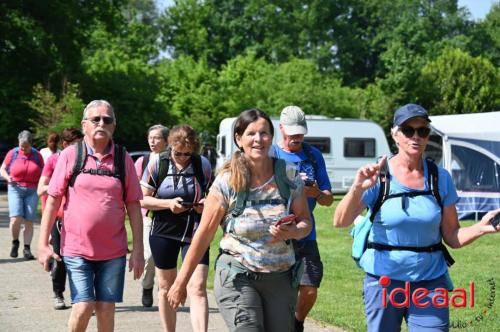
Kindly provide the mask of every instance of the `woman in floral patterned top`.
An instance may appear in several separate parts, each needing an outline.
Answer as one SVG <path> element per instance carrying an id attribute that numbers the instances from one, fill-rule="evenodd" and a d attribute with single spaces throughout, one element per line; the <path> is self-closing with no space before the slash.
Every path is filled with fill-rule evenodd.
<path id="1" fill-rule="evenodd" d="M 226 164 L 216 178 L 205 203 L 205 207 L 199 228 L 194 237 L 182 267 L 168 294 L 169 303 L 175 308 L 185 301 L 187 282 L 197 263 L 208 247 L 219 225 L 224 229 L 224 235 L 220 243 L 220 254 L 217 260 L 214 284 L 215 295 L 221 313 L 229 329 L 235 331 L 242 329 L 260 331 L 291 331 L 293 326 L 299 274 L 292 244 L 290 240 L 303 238 L 308 235 L 311 229 L 311 223 L 302 181 L 292 165 L 286 167 L 286 176 L 293 185 L 288 203 L 282 199 L 274 174 L 274 161 L 268 154 L 274 134 L 273 126 L 267 114 L 257 109 L 251 109 L 241 113 L 235 123 L 234 140 L 239 149 Z M 230 214 L 236 203 L 237 193 L 248 191 L 247 203 L 242 213 L 235 217 Z M 274 226 L 277 220 L 291 213 L 296 216 L 295 221 L 287 225 Z M 228 221 L 232 223 L 229 232 Z"/>

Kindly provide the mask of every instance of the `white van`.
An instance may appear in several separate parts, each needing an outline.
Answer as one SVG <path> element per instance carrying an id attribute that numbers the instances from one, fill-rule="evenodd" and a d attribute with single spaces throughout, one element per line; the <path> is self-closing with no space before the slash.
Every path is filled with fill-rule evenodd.
<path id="1" fill-rule="evenodd" d="M 308 134 L 304 140 L 319 149 L 322 153 L 325 160 L 327 170 L 334 192 L 339 193 L 347 192 L 353 181 L 358 168 L 368 163 L 376 162 L 378 157 L 385 154 L 389 156 L 390 152 L 387 140 L 381 127 L 370 120 L 330 118 L 314 115 L 307 115 Z M 224 118 L 219 125 L 219 133 L 217 137 L 217 169 L 230 158 L 236 147 L 233 140 L 233 128 L 236 118 Z M 279 142 L 281 136 L 279 125 L 279 118 L 271 118 L 275 131 L 273 143 Z"/>

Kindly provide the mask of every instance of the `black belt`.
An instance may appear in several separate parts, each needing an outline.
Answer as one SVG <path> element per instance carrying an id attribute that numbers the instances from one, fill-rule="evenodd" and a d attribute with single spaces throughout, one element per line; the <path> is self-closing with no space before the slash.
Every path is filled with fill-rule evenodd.
<path id="1" fill-rule="evenodd" d="M 425 247 L 401 246 L 395 246 L 384 244 L 369 242 L 368 241 L 367 248 L 368 249 L 383 250 L 388 251 L 397 250 L 401 250 L 417 252 L 431 252 L 442 251 L 445 259 L 448 266 L 452 266 L 455 262 L 448 250 L 446 246 L 441 242 L 436 244 Z"/>

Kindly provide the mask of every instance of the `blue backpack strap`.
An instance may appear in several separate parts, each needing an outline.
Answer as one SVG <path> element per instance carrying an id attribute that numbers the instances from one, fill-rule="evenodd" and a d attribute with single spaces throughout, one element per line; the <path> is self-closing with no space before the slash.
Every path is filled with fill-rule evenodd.
<path id="1" fill-rule="evenodd" d="M 38 166 L 42 169 L 43 167 L 41 160 L 41 156 L 39 152 L 36 148 L 32 147 L 32 155 L 33 159 Z"/>
<path id="2" fill-rule="evenodd" d="M 6 168 L 7 173 L 10 174 L 10 169 L 13 163 L 17 158 L 19 153 L 19 147 L 17 147 L 13 149 L 13 154 L 11 159 L 9 163 Z"/>

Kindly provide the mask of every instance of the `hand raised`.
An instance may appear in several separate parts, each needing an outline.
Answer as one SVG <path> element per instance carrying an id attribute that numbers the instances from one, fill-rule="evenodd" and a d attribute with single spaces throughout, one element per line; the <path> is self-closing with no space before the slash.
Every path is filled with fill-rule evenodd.
<path id="1" fill-rule="evenodd" d="M 365 190 L 373 186 L 376 182 L 380 173 L 380 170 L 384 164 L 387 160 L 387 156 L 385 154 L 379 161 L 378 163 L 374 164 L 369 164 L 362 167 L 357 171 L 355 179 L 353 185 L 362 189 Z"/>

